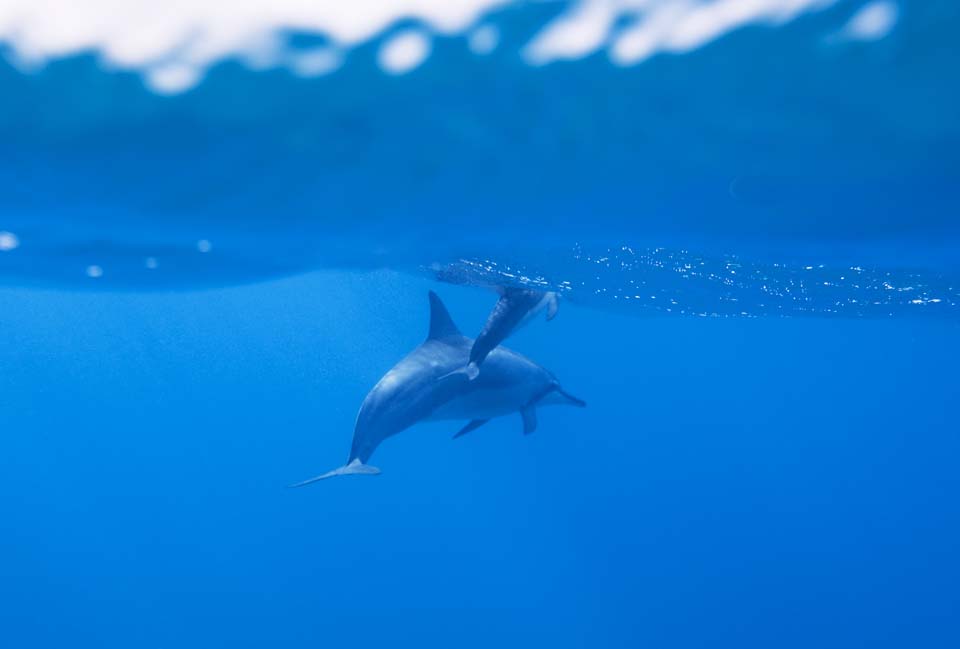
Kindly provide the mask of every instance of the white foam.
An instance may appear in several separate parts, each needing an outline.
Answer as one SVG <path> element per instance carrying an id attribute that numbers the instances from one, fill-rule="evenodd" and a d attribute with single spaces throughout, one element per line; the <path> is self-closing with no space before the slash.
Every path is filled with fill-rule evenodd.
<path id="1" fill-rule="evenodd" d="M 419 30 L 411 29 L 397 34 L 386 41 L 381 47 L 378 54 L 378 61 L 382 69 L 392 74 L 402 74 L 410 71 L 419 66 L 429 54 L 431 47 L 428 35 Z"/>
<path id="2" fill-rule="evenodd" d="M 403 19 L 421 26 L 392 35 L 383 45 L 377 59 L 387 74 L 405 73 L 424 63 L 430 54 L 433 35 L 463 35 L 470 50 L 478 54 L 490 53 L 499 45 L 499 31 L 484 17 L 508 4 L 520 4 L 520 0 L 351 0 L 347 2 L 319 2 L 313 0 L 87 0 L 0 0 L 0 41 L 9 46 L 10 59 L 28 71 L 51 60 L 94 51 L 106 67 L 139 71 L 154 92 L 179 93 L 199 83 L 212 64 L 233 57 L 256 69 L 280 66 L 307 77 L 336 71 L 348 50 L 381 34 Z M 781 24 L 803 13 L 833 5 L 836 0 L 581 0 L 544 26 L 522 50 L 526 60 L 534 64 L 583 57 L 607 47 L 614 63 L 633 66 L 658 52 L 685 52 L 702 46 L 731 31 L 750 24 Z M 896 21 L 897 7 L 891 0 L 876 0 L 862 9 L 845 29 L 850 38 L 875 39 L 887 34 Z M 310 50 L 293 50 L 280 35 L 290 31 L 325 35 L 330 45 Z"/>
<path id="3" fill-rule="evenodd" d="M 623 30 L 610 45 L 609 54 L 613 62 L 622 65 L 632 65 L 645 60 L 664 48 L 664 44 L 675 24 L 679 22 L 689 9 L 689 5 L 685 3 L 673 3 L 648 12 L 632 26 Z"/>
<path id="4" fill-rule="evenodd" d="M 0 252 L 10 251 L 18 248 L 20 244 L 20 240 L 14 233 L 6 231 L 0 231 Z"/>
<path id="5" fill-rule="evenodd" d="M 617 3 L 604 0 L 586 0 L 575 5 L 540 33 L 526 48 L 524 52 L 525 57 L 531 64 L 542 64 L 559 59 L 571 59 L 580 58 L 596 50 L 604 43 L 615 20 L 623 7 L 616 6 L 630 3 Z"/>
<path id="6" fill-rule="evenodd" d="M 148 86 L 159 94 L 176 94 L 186 90 L 197 84 L 202 77 L 202 70 L 199 66 L 182 63 L 171 63 L 149 68 L 146 72 L 145 80 Z"/>
<path id="7" fill-rule="evenodd" d="M 623 30 L 610 45 L 610 57 L 616 63 L 622 65 L 635 65 L 660 52 L 683 53 L 698 49 L 735 30 L 752 24 L 781 25 L 804 13 L 823 9 L 833 4 L 837 0 L 717 0 L 707 3 L 690 0 L 662 1 L 648 0 L 641 11 L 636 12 L 637 23 Z"/>
<path id="8" fill-rule="evenodd" d="M 492 53 L 496 48 L 499 42 L 499 31 L 494 25 L 481 25 L 472 32 L 468 38 L 468 45 L 472 52 L 482 56 Z"/>
<path id="9" fill-rule="evenodd" d="M 899 17 L 899 9 L 896 3 L 890 0 L 876 0 L 861 8 L 842 29 L 840 33 L 841 37 L 851 40 L 866 41 L 875 41 L 886 37 L 893 29 Z"/>
<path id="10" fill-rule="evenodd" d="M 343 59 L 343 53 L 333 47 L 325 46 L 291 53 L 288 57 L 288 65 L 295 74 L 305 77 L 319 76 L 331 73 L 341 66 Z"/>
<path id="11" fill-rule="evenodd" d="M 179 0 L 16 0 L 0 0 L 0 41 L 11 47 L 11 59 L 25 69 L 33 69 L 48 61 L 91 51 L 97 52 L 107 67 L 142 71 L 150 89 L 167 94 L 186 90 L 200 80 L 208 67 L 230 57 L 240 58 L 252 67 L 288 66 L 296 73 L 310 75 L 326 73 L 338 66 L 340 58 L 314 52 L 312 57 L 284 51 L 275 36 L 286 30 L 326 35 L 338 48 L 347 49 L 373 38 L 402 18 L 421 22 L 434 33 L 460 34 L 477 22 L 481 16 L 511 0 L 351 0 L 347 2 L 317 2 L 313 0 Z M 405 47 L 416 48 L 407 41 Z"/>

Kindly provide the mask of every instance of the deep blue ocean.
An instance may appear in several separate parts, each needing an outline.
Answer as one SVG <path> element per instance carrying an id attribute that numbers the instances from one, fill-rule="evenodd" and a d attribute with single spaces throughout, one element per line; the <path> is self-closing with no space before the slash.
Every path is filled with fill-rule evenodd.
<path id="1" fill-rule="evenodd" d="M 465 47 L 463 35 L 435 34 L 429 58 L 405 74 L 388 74 L 376 64 L 377 49 L 395 33 L 423 26 L 407 18 L 350 51 L 337 71 L 311 78 L 227 58 L 182 93 L 155 92 L 136 72 L 112 69 L 91 49 L 26 69 L 0 47 L 0 277 L 0 647 L 128 649 L 384 647 L 851 649 L 960 647 L 960 72 L 960 5 L 946 1 L 857 2 L 835 2 L 781 24 L 746 25 L 688 52 L 663 52 L 634 66 L 615 65 L 603 51 L 534 66 L 519 54 L 531 35 L 571 7 L 567 2 L 505 5 L 482 17 L 500 35 L 496 49 L 481 56 Z M 535 287 L 560 293 L 559 315 L 518 331 L 505 344 L 549 369 L 587 408 L 542 407 L 537 432 L 524 436 L 519 416 L 502 417 L 455 441 L 460 422 L 421 423 L 383 442 L 373 459 L 383 475 L 342 477 L 294 490 L 285 486 L 344 464 L 360 402 L 381 376 L 428 335 L 428 291 L 436 290 L 465 334 L 476 335 L 497 298 L 491 285 Z M 896 10 L 889 31 L 868 39 L 838 36 L 858 12 L 877 3 Z M 325 42 L 324 36 L 293 31 L 283 36 L 292 50 Z"/>

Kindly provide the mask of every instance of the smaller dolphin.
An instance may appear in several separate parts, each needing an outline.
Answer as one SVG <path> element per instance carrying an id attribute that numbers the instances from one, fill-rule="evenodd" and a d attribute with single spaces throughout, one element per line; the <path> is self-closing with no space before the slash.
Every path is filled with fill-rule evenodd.
<path id="1" fill-rule="evenodd" d="M 464 373 L 455 371 L 467 364 L 474 342 L 460 333 L 439 297 L 431 291 L 429 295 L 431 313 L 429 333 L 426 340 L 384 375 L 364 399 L 357 417 L 351 450 L 346 465 L 291 486 L 297 487 L 335 476 L 354 474 L 378 474 L 380 470 L 366 463 L 381 442 L 420 421 L 431 419 L 466 419 L 470 421 L 453 437 L 458 437 L 479 427 L 492 418 L 520 412 L 525 435 L 534 431 L 537 425 L 535 408 L 540 405 L 565 404 L 583 407 L 585 403 L 565 392 L 552 374 L 529 359 L 501 346 L 488 353 L 483 374 L 475 381 L 470 381 Z"/>
<path id="2" fill-rule="evenodd" d="M 479 367 L 491 352 L 515 331 L 528 323 L 542 311 L 546 310 L 546 320 L 551 320 L 556 316 L 558 309 L 557 293 L 509 287 L 497 287 L 500 297 L 491 312 L 483 328 L 472 346 L 467 366 L 457 371 L 464 373 L 472 382 L 479 374 Z"/>

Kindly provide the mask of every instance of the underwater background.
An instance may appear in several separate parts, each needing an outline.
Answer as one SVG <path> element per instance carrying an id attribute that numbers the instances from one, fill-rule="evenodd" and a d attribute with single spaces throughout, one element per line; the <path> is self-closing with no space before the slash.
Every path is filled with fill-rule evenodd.
<path id="1" fill-rule="evenodd" d="M 960 380 L 960 118 L 960 6 L 948 1 L 775 0 L 385 3 L 319 4 L 305 13 L 272 14 L 257 3 L 221 4 L 116 10 L 108 0 L 79 4 L 0 2 L 0 578 L 0 647 L 416 647 L 960 647 L 960 476 Z M 531 286 L 560 293 L 559 316 L 526 327 L 505 343 L 550 370 L 587 409 L 543 408 L 537 432 L 524 437 L 519 417 L 504 417 L 452 442 L 460 422 L 422 423 L 386 441 L 373 458 L 383 476 L 339 478 L 294 491 L 284 487 L 344 463 L 360 403 L 379 377 L 427 336 L 429 289 L 439 292 L 464 334 L 477 334 L 496 298 L 490 285 Z"/>

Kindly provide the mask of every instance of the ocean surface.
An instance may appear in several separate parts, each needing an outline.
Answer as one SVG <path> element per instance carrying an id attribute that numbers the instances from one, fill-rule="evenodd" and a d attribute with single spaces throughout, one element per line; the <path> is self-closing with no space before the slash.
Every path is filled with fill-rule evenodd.
<path id="1" fill-rule="evenodd" d="M 315 19 L 209 6 L 209 16 L 172 4 L 169 22 L 109 11 L 109 0 L 93 1 L 80 13 L 46 0 L 30 10 L 0 7 L 0 647 L 130 649 L 365 647 L 948 648 L 960 647 L 960 379 L 960 27 L 960 5 L 948 1 L 770 0 L 414 3 L 402 13 L 359 2 L 352 22 L 322 3 Z M 383 475 L 342 477 L 294 490 L 285 486 L 344 464 L 360 404 L 374 383 L 428 334 L 428 290 L 437 291 L 466 335 L 478 333 L 497 297 L 492 286 L 530 286 L 560 294 L 559 316 L 523 328 L 505 344 L 547 368 L 588 408 L 541 408 L 537 432 L 525 437 L 519 416 L 502 417 L 455 441 L 460 422 L 422 423 L 382 443 L 372 460 Z"/>

